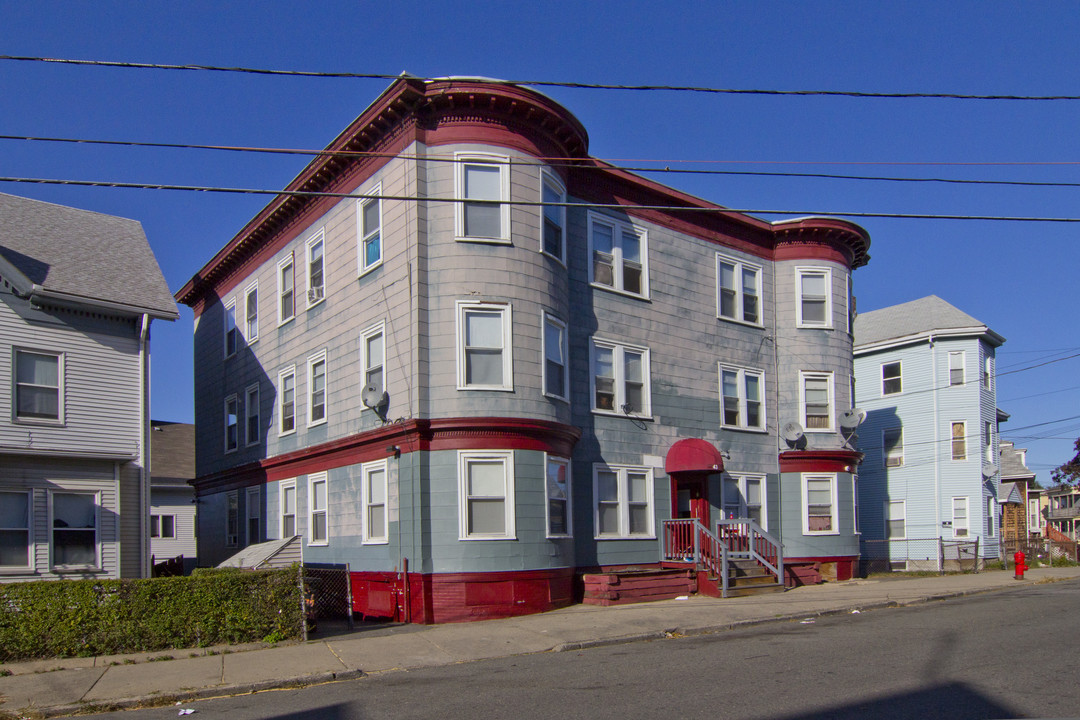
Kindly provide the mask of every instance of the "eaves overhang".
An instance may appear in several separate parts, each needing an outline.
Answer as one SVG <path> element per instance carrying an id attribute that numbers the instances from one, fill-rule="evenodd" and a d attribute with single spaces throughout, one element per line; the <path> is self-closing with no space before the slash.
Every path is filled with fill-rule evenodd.
<path id="1" fill-rule="evenodd" d="M 853 349 L 853 355 L 859 356 L 910 345 L 932 342 L 937 339 L 944 338 L 978 337 L 984 339 L 991 345 L 996 347 L 1001 345 L 1006 341 L 1004 337 L 983 325 L 967 327 L 941 329 L 926 331 L 864 344 L 856 344 Z"/>

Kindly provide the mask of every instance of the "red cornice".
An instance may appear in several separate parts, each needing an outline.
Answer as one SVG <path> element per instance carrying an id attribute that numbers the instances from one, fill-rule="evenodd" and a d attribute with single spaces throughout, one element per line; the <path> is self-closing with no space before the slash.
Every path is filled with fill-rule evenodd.
<path id="1" fill-rule="evenodd" d="M 220 492 L 299 476 L 343 466 L 357 464 L 413 452 L 467 449 L 532 450 L 548 452 L 563 457 L 570 457 L 581 432 L 580 428 L 547 421 L 512 418 L 476 417 L 427 420 L 410 420 L 239 466 L 197 478 L 191 482 L 198 495 Z"/>
<path id="2" fill-rule="evenodd" d="M 794 472 L 827 472 L 854 473 L 863 455 L 855 450 L 836 449 L 838 450 L 792 450 L 779 453 L 779 468 L 781 473 Z"/>

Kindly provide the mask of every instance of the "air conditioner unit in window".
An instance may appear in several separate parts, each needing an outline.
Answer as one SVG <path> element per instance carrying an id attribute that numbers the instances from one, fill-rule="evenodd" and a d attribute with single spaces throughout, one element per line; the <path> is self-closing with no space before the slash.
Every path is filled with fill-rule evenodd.
<path id="1" fill-rule="evenodd" d="M 314 303 L 322 299 L 324 295 L 324 288 L 320 286 L 321 287 L 310 288 L 308 291 L 308 303 Z"/>

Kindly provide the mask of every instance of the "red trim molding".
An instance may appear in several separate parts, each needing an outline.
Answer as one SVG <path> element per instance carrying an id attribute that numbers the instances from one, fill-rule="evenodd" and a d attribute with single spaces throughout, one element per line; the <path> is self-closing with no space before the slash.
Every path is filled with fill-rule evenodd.
<path id="1" fill-rule="evenodd" d="M 858 464 L 862 459 L 863 454 L 852 450 L 793 450 L 779 453 L 779 468 L 781 473 L 810 472 L 827 472 L 854 473 Z"/>
<path id="2" fill-rule="evenodd" d="M 547 452 L 569 458 L 582 432 L 577 427 L 541 420 L 492 417 L 468 417 L 405 421 L 199 477 L 192 482 L 199 496 L 231 490 L 412 452 L 469 449 L 532 450 Z"/>

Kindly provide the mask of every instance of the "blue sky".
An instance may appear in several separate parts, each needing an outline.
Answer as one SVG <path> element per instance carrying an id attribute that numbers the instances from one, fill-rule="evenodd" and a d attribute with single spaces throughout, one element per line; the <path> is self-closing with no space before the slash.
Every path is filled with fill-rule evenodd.
<path id="1" fill-rule="evenodd" d="M 0 11 L 0 54 L 112 61 L 432 76 L 479 75 L 516 80 L 790 90 L 1080 96 L 1080 9 L 1069 3 L 921 2 L 502 3 L 398 2 L 40 2 L 6 3 Z M 1000 101 L 770 96 L 542 88 L 585 123 L 593 156 L 636 167 L 648 159 L 673 168 L 1080 183 L 1080 101 Z M 870 232 L 872 261 L 853 278 L 862 312 L 936 293 L 1008 338 L 999 352 L 999 405 L 1012 415 L 1002 434 L 1029 449 L 1029 464 L 1045 485 L 1051 468 L 1067 459 L 1080 422 L 1080 357 L 1051 362 L 1080 352 L 1076 311 L 1080 224 L 909 219 L 853 218 Z M 321 149 L 386 87 L 384 80 L 271 77 L 228 73 L 82 67 L 0 60 L 0 135 Z M 1080 189 L 713 175 L 653 175 L 657 180 L 735 209 L 1080 218 Z M 179 149 L 146 149 L 0 140 L 0 176 L 280 189 L 304 166 L 305 157 Z M 267 202 L 264 196 L 0 183 L 5 192 L 141 220 L 171 289 L 176 291 Z M 192 313 L 184 307 L 180 322 L 153 324 L 153 417 L 192 421 Z"/>

